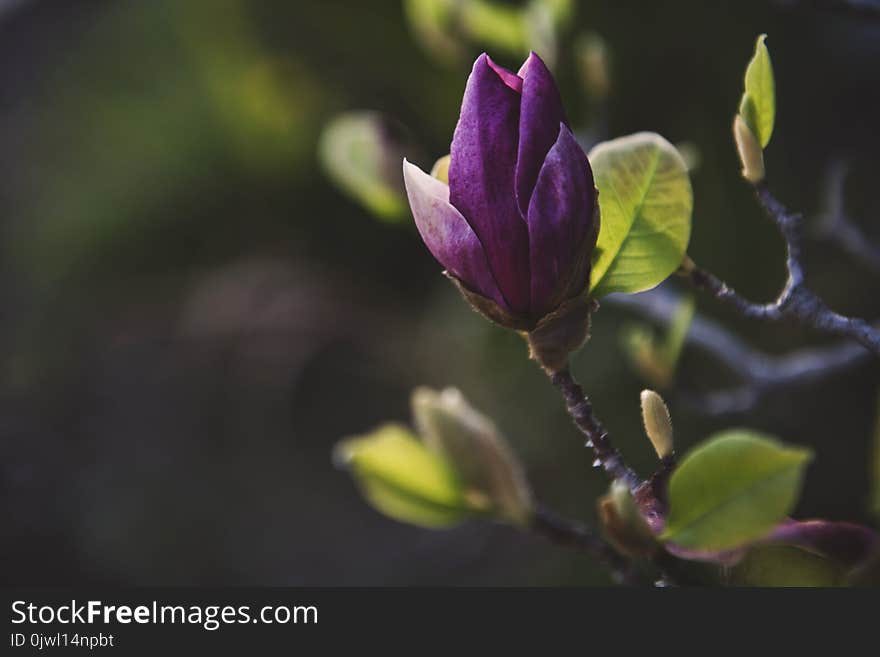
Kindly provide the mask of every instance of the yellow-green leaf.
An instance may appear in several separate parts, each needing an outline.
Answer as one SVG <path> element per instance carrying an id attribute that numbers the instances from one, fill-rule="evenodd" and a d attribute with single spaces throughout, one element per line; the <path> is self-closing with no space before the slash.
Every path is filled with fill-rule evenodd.
<path id="1" fill-rule="evenodd" d="M 510 53 L 523 54 L 527 48 L 527 27 L 524 13 L 520 8 L 508 6 L 502 3 L 485 0 L 470 0 L 467 2 L 458 4 L 459 13 L 457 18 L 462 28 L 473 40 Z"/>
<path id="2" fill-rule="evenodd" d="M 764 536 L 789 513 L 797 501 L 805 468 L 812 457 L 810 450 L 798 447 L 787 447 L 771 437 L 745 430 L 731 430 L 714 436 L 691 451 L 671 476 L 669 488 L 670 509 L 662 539 L 690 549 L 709 550 L 725 550 L 741 546 Z"/>
<path id="3" fill-rule="evenodd" d="M 422 387 L 413 392 L 411 403 L 416 426 L 426 447 L 448 459 L 467 488 L 485 497 L 496 517 L 520 526 L 528 525 L 533 512 L 531 493 L 520 463 L 492 421 L 472 407 L 455 387 L 437 391 Z"/>
<path id="4" fill-rule="evenodd" d="M 388 121 L 375 112 L 358 111 L 341 114 L 334 118 L 325 126 L 319 142 L 319 158 L 328 176 L 346 193 L 379 218 L 388 221 L 400 221 L 407 215 L 400 166 L 405 150 L 393 134 Z"/>
<path id="5" fill-rule="evenodd" d="M 747 67 L 744 82 L 744 92 L 740 102 L 739 113 L 757 138 L 762 148 L 766 147 L 770 140 L 773 130 L 775 118 L 775 87 L 772 66 L 768 50 L 765 44 L 766 34 L 762 34 L 758 37 L 755 47 L 755 52 Z"/>
<path id="6" fill-rule="evenodd" d="M 349 469 L 368 502 L 381 512 L 397 520 L 431 528 L 448 527 L 456 524 L 479 511 L 466 492 L 450 463 L 429 449 L 406 428 L 395 424 L 387 424 L 368 435 L 345 440 L 336 447 L 335 456 L 337 462 Z"/>
<path id="7" fill-rule="evenodd" d="M 649 289 L 660 283 L 678 268 L 685 254 L 690 236 L 693 198 L 687 167 L 675 147 L 658 134 L 643 132 L 602 143 L 593 148 L 589 156 L 599 194 L 601 217 L 600 230 L 591 275 L 591 294 L 596 297 L 613 292 L 633 293 Z"/>
<path id="8" fill-rule="evenodd" d="M 744 559 L 732 569 L 730 576 L 730 585 L 736 586 L 783 587 L 831 587 L 844 585 L 846 578 L 846 570 L 842 565 L 827 557 L 796 546 L 780 545 L 761 545 L 749 549 Z"/>

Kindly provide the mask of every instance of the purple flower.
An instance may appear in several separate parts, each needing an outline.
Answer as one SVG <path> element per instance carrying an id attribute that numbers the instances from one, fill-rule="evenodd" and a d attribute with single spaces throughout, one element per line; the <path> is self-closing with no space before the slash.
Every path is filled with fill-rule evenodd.
<path id="1" fill-rule="evenodd" d="M 404 176 L 410 204 L 418 230 L 428 248 L 479 311 L 507 326 L 530 331 L 568 300 L 585 296 L 589 281 L 590 259 L 598 232 L 596 192 L 588 160 L 569 129 L 554 78 L 540 58 L 532 52 L 517 74 L 500 67 L 484 53 L 476 61 L 466 86 L 459 119 L 451 145 L 448 185 L 404 160 Z"/>

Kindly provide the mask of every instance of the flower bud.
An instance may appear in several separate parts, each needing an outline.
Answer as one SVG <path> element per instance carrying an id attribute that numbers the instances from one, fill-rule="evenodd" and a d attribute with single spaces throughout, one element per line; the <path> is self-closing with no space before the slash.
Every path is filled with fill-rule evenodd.
<path id="1" fill-rule="evenodd" d="M 450 159 L 450 155 L 447 154 L 436 161 L 431 171 L 430 175 L 448 185 L 448 172 Z"/>
<path id="2" fill-rule="evenodd" d="M 496 516 L 518 526 L 526 526 L 530 520 L 533 508 L 531 494 L 520 465 L 491 420 L 474 409 L 456 388 L 447 388 L 439 392 L 428 388 L 417 388 L 412 395 L 411 404 L 416 427 L 426 446 L 432 451 L 441 455 L 452 464 L 463 484 L 471 491 L 484 497 Z"/>
<path id="3" fill-rule="evenodd" d="M 734 119 L 733 128 L 734 137 L 742 166 L 742 176 L 753 185 L 761 182 L 765 176 L 763 156 L 763 151 L 756 137 L 741 115 L 737 114 Z"/>
<path id="4" fill-rule="evenodd" d="M 617 479 L 612 483 L 609 493 L 598 500 L 598 515 L 606 537 L 621 553 L 636 557 L 645 557 L 650 555 L 659 547 L 656 538 L 638 507 L 627 485 Z"/>
<path id="5" fill-rule="evenodd" d="M 662 398 L 658 393 L 648 389 L 641 391 L 641 405 L 642 415 L 645 431 L 657 454 L 660 459 L 666 458 L 673 452 L 673 430 L 669 412 Z"/>
<path id="6" fill-rule="evenodd" d="M 485 54 L 478 57 L 468 80 L 448 162 L 448 185 L 442 181 L 443 163 L 435 166 L 435 177 L 404 160 L 404 177 L 412 214 L 425 244 L 475 310 L 502 326 L 525 332 L 541 331 L 533 354 L 546 368 L 558 367 L 561 357 L 555 353 L 543 358 L 544 352 L 576 348 L 586 339 L 590 305 L 587 299 L 591 260 L 599 229 L 597 194 L 590 165 L 568 126 L 555 80 L 540 58 L 532 53 L 516 74 L 497 65 Z M 543 335 L 558 335 L 561 342 L 548 351 Z"/>

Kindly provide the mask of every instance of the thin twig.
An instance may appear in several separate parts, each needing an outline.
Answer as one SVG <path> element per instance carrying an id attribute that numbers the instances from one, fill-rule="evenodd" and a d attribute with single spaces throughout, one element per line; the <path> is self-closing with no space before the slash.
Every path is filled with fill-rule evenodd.
<path id="1" fill-rule="evenodd" d="M 857 224 L 847 213 L 845 207 L 843 190 L 848 168 L 845 162 L 837 160 L 830 165 L 827 177 L 823 212 L 815 225 L 815 236 L 831 243 L 873 272 L 880 275 L 880 246 L 871 242 Z"/>
<path id="2" fill-rule="evenodd" d="M 660 547 L 648 558 L 660 576 L 655 579 L 640 571 L 632 561 L 617 551 L 611 545 L 580 522 L 565 518 L 539 504 L 536 508 L 530 528 L 533 533 L 543 537 L 558 545 L 578 550 L 591 556 L 606 567 L 616 583 L 627 586 L 644 586 L 649 585 L 658 587 L 697 586 L 706 584 L 694 575 L 686 563 Z"/>
<path id="3" fill-rule="evenodd" d="M 619 451 L 613 446 L 610 437 L 594 414 L 592 405 L 581 387 L 574 379 L 568 367 L 552 374 L 550 378 L 553 384 L 559 388 L 566 403 L 566 407 L 574 422 L 587 439 L 586 445 L 593 449 L 596 459 L 595 465 L 602 467 L 612 480 L 623 481 L 634 493 L 643 483 L 637 474 L 626 465 Z"/>
<path id="4" fill-rule="evenodd" d="M 773 390 L 810 384 L 852 369 L 871 361 L 871 354 L 857 344 L 847 341 L 827 346 L 798 349 L 781 355 L 771 355 L 756 349 L 714 320 L 697 313 L 693 317 L 685 339 L 685 345 L 710 356 L 729 370 L 739 381 L 734 386 L 703 395 L 688 401 L 706 415 L 719 415 L 751 411 L 762 397 Z M 681 296 L 665 285 L 650 291 L 634 295 L 614 294 L 605 298 L 604 303 L 632 312 L 660 325 L 668 325 L 682 302 Z"/>
<path id="5" fill-rule="evenodd" d="M 765 183 L 758 183 L 754 187 L 758 199 L 768 215 L 775 223 L 786 243 L 788 277 L 784 287 L 775 301 L 767 304 L 760 304 L 747 300 L 713 274 L 696 265 L 687 257 L 679 271 L 682 276 L 696 287 L 707 291 L 718 299 L 727 303 L 745 317 L 773 321 L 790 318 L 824 333 L 852 338 L 880 358 L 880 331 L 862 319 L 846 317 L 830 309 L 806 284 L 802 256 L 801 215 L 790 213 L 770 192 Z"/>
<path id="6" fill-rule="evenodd" d="M 532 532 L 545 538 L 556 544 L 579 550 L 588 554 L 608 568 L 616 583 L 631 586 L 641 585 L 645 583 L 631 562 L 618 552 L 607 542 L 580 522 L 564 518 L 554 512 L 539 504 L 535 510 L 530 528 Z"/>

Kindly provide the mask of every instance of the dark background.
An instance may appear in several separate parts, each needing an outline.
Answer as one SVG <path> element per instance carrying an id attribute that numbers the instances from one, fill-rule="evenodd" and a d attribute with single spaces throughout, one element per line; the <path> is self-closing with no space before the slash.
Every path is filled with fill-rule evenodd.
<path id="1" fill-rule="evenodd" d="M 316 142 L 323 124 L 336 112 L 358 108 L 381 109 L 409 127 L 423 148 L 422 167 L 447 152 L 473 50 L 459 64 L 439 63 L 412 36 L 399 2 L 242 0 L 0 1 L 0 579 L 17 585 L 97 583 L 339 585 L 608 583 L 604 572 L 588 560 L 501 526 L 474 523 L 435 533 L 394 523 L 364 505 L 347 475 L 334 469 L 330 456 L 333 443 L 389 419 L 407 421 L 409 389 L 418 384 L 455 385 L 495 419 L 523 460 L 538 496 L 569 515 L 590 520 L 605 485 L 551 386 L 526 356 L 521 339 L 480 319 L 459 300 L 409 223 L 382 223 L 337 191 L 316 162 Z M 607 112 L 610 136 L 648 129 L 699 148 L 691 255 L 755 299 L 772 299 L 784 276 L 782 243 L 740 179 L 729 129 L 756 34 L 767 31 L 777 79 L 777 128 L 766 159 L 777 197 L 811 217 L 820 211 L 826 168 L 838 156 L 851 163 L 846 206 L 867 233 L 880 240 L 877 161 L 880 150 L 880 24 L 848 15 L 764 2 L 635 2 L 581 1 L 570 34 L 591 28 L 606 37 L 613 56 L 613 92 Z M 797 516 L 867 521 L 868 453 L 879 376 L 871 363 L 817 384 L 776 392 L 745 416 L 709 417 L 687 404 L 671 403 L 680 450 L 725 427 L 750 426 L 817 450 Z M 628 316 L 609 305 L 595 317 L 593 339 L 573 364 L 605 423 L 634 466 L 647 475 L 655 463 L 638 416 L 640 381 L 622 355 L 618 330 Z M 835 309 L 868 318 L 880 315 L 880 281 L 833 246 L 808 242 L 811 282 Z M 762 349 L 778 353 L 823 340 L 798 327 L 747 324 L 703 297 L 697 307 Z M 558 76 L 572 123 L 587 126 L 592 111 L 568 60 L 560 58 Z M 699 354 L 687 352 L 680 378 L 692 387 L 723 382 L 725 374 Z M 515 69 L 517 57 L 496 56 Z"/>

